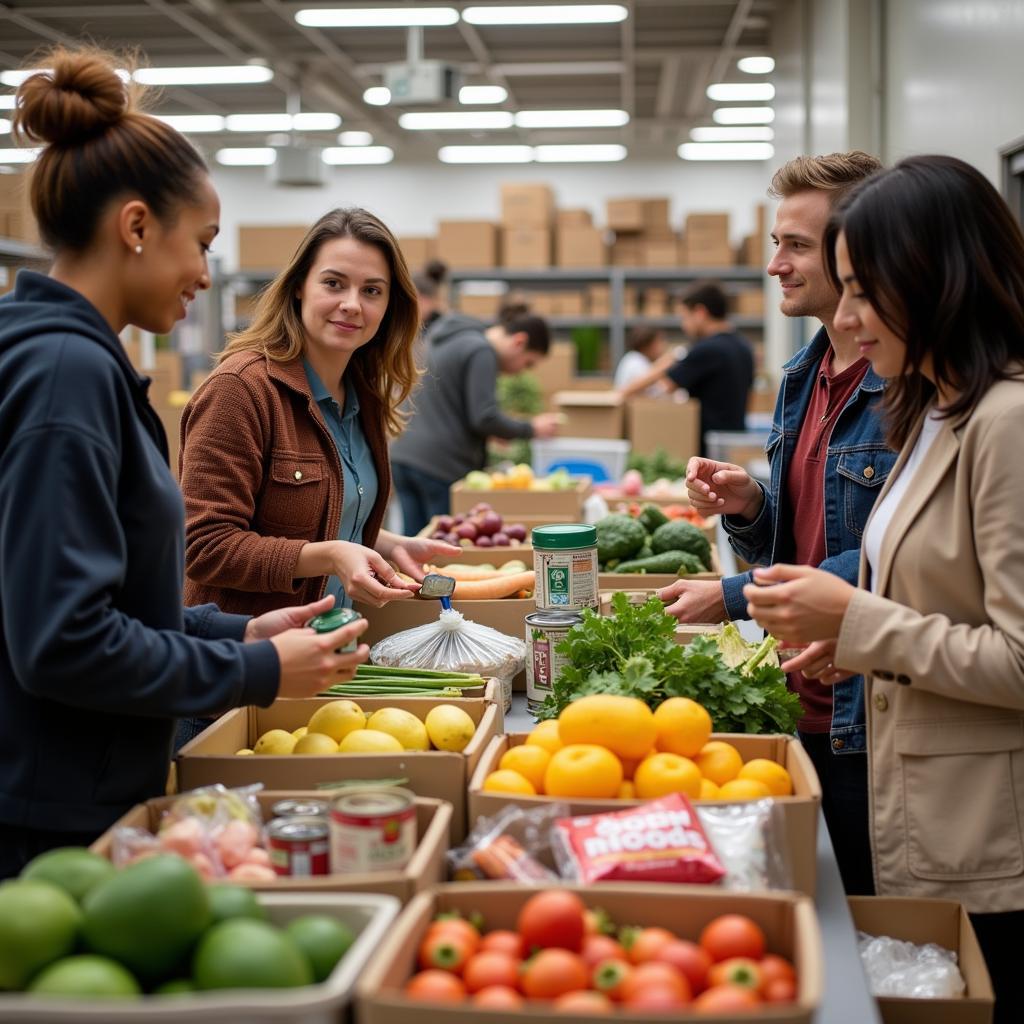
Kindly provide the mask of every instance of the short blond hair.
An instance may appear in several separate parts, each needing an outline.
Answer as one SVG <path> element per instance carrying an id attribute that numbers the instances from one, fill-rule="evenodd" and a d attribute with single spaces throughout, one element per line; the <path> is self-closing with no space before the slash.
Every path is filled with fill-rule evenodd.
<path id="1" fill-rule="evenodd" d="M 804 191 L 821 191 L 828 194 L 830 206 L 834 207 L 855 185 L 881 169 L 883 165 L 878 159 L 862 151 L 856 150 L 817 156 L 799 156 L 789 161 L 775 172 L 767 193 L 773 198 L 784 199 Z"/>

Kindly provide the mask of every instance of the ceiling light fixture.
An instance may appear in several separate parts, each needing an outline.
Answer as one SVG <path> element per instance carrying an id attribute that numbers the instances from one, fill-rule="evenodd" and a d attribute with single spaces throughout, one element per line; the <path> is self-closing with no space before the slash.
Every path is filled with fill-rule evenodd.
<path id="1" fill-rule="evenodd" d="M 334 112 L 304 112 L 293 115 L 292 120 L 292 129 L 298 131 L 334 131 L 342 124 L 342 118 Z"/>
<path id="2" fill-rule="evenodd" d="M 10 132 L 12 127 L 12 122 L 5 118 L 0 118 L 0 134 L 6 134 Z"/>
<path id="3" fill-rule="evenodd" d="M 373 142 L 373 136 L 370 132 L 353 130 L 339 132 L 338 139 L 338 143 L 343 146 L 370 146 Z"/>
<path id="4" fill-rule="evenodd" d="M 621 22 L 627 18 L 628 12 L 626 6 L 615 4 L 545 5 L 523 6 L 496 6 L 492 7 L 474 6 L 463 8 L 462 19 L 470 24 L 483 25 L 541 25 L 564 24 L 605 24 Z"/>
<path id="5" fill-rule="evenodd" d="M 625 146 L 614 144 L 564 144 L 560 145 L 539 145 L 534 147 L 534 159 L 538 162 L 546 163 L 581 162 L 617 162 L 626 158 L 628 151 Z"/>
<path id="6" fill-rule="evenodd" d="M 390 163 L 394 157 L 393 149 L 385 146 L 372 146 L 350 147 L 329 147 L 323 150 L 322 157 L 323 162 L 330 165 L 381 164 Z"/>
<path id="7" fill-rule="evenodd" d="M 441 162 L 456 164 L 514 163 L 528 163 L 533 161 L 533 148 L 526 145 L 467 145 L 465 146 L 447 146 L 439 148 L 438 157 Z"/>
<path id="8" fill-rule="evenodd" d="M 714 101 L 724 102 L 737 101 L 769 101 L 773 99 L 775 94 L 775 87 L 770 83 L 717 83 L 708 86 L 706 92 L 708 98 Z"/>
<path id="9" fill-rule="evenodd" d="M 720 127 L 695 127 L 690 132 L 690 137 L 693 142 L 771 142 L 774 137 L 774 130 L 769 127 L 752 126 Z"/>
<path id="10" fill-rule="evenodd" d="M 716 161 L 769 160 L 774 154 L 774 148 L 770 143 L 758 142 L 741 143 L 737 142 L 709 143 L 695 142 L 679 145 L 677 152 L 681 159 L 691 161 Z"/>
<path id="11" fill-rule="evenodd" d="M 495 104 L 503 102 L 507 99 L 508 93 L 506 89 L 500 86 L 488 85 L 479 85 L 477 86 L 463 86 L 459 92 L 459 102 L 464 105 L 487 104 Z"/>
<path id="12" fill-rule="evenodd" d="M 188 134 L 220 132 L 224 130 L 225 118 L 220 115 L 156 115 L 158 119 L 179 131 Z"/>
<path id="13" fill-rule="evenodd" d="M 527 128 L 617 127 L 621 127 L 630 121 L 627 111 L 611 109 L 606 110 L 595 109 L 591 110 L 528 110 L 518 112 L 515 116 L 516 127 Z"/>
<path id="14" fill-rule="evenodd" d="M 215 158 L 218 163 L 225 166 L 268 166 L 274 163 L 276 159 L 276 154 L 274 149 L 270 147 L 254 147 L 250 148 L 222 148 L 216 152 Z"/>
<path id="15" fill-rule="evenodd" d="M 365 103 L 375 106 L 385 106 L 390 103 L 391 95 L 390 91 L 387 87 L 381 86 L 367 88 L 363 94 L 363 99 Z"/>
<path id="16" fill-rule="evenodd" d="M 27 69 L 6 71 L 0 72 L 0 84 L 16 88 L 32 75 L 41 74 L 49 75 L 53 73 L 51 68 L 33 68 Z M 124 82 L 129 81 L 129 73 L 123 69 L 116 69 L 115 73 Z"/>
<path id="17" fill-rule="evenodd" d="M 13 93 L 8 95 L 0 95 L 0 109 L 11 110 L 15 109 L 15 103 L 16 97 Z"/>
<path id="18" fill-rule="evenodd" d="M 292 126 L 292 115 L 285 113 L 268 113 L 266 114 L 240 114 L 228 115 L 225 120 L 225 125 L 228 131 L 235 132 L 288 132 Z"/>
<path id="19" fill-rule="evenodd" d="M 2 148 L 0 151 L 0 164 L 9 163 L 29 163 L 33 161 L 41 151 L 41 148 Z"/>
<path id="20" fill-rule="evenodd" d="M 307 27 L 341 27 L 354 28 L 377 27 L 418 27 L 445 26 L 457 23 L 459 19 L 458 11 L 450 7 L 424 7 L 417 5 L 398 8 L 336 8 L 300 9 L 294 16 L 297 23 Z"/>
<path id="21" fill-rule="evenodd" d="M 738 59 L 737 66 L 740 71 L 749 74 L 767 74 L 772 72 L 775 67 L 775 61 L 772 57 L 766 56 L 751 56 Z"/>
<path id="22" fill-rule="evenodd" d="M 133 73 L 134 79 L 142 84 L 168 86 L 181 85 L 234 84 L 254 84 L 267 82 L 273 79 L 274 73 L 271 68 L 257 64 L 228 66 L 165 67 L 141 68 Z"/>
<path id="23" fill-rule="evenodd" d="M 773 122 L 775 117 L 775 109 L 768 107 L 735 107 L 731 108 L 720 108 L 713 111 L 712 118 L 717 124 L 730 125 L 757 124 L 769 124 Z"/>
<path id="24" fill-rule="evenodd" d="M 440 111 L 438 112 L 411 112 L 400 115 L 398 124 L 405 130 L 464 130 L 487 129 L 505 129 L 513 126 L 513 113 L 506 111 Z"/>

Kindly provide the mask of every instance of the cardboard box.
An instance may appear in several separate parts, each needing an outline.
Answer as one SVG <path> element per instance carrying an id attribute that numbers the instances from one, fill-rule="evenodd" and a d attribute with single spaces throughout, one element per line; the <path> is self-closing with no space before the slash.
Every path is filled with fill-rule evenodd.
<path id="1" fill-rule="evenodd" d="M 627 234 L 617 234 L 611 246 L 611 263 L 616 266 L 623 266 L 640 267 L 644 265 L 644 242 L 641 237 Z"/>
<path id="2" fill-rule="evenodd" d="M 309 230 L 309 225 L 276 225 L 270 226 L 238 225 L 238 270 L 244 270 L 277 272 L 285 267 L 297 249 Z"/>
<path id="3" fill-rule="evenodd" d="M 918 944 L 935 943 L 956 953 L 960 969 L 966 984 L 966 993 L 961 999 L 923 999 L 904 997 L 878 997 L 877 1002 L 884 1024 L 918 1024 L 924 1020 L 929 1024 L 990 1024 L 993 1018 L 994 996 L 986 964 L 968 915 L 961 904 L 952 900 L 890 897 L 849 897 L 848 901 L 855 927 L 874 936 L 886 936 Z"/>
<path id="4" fill-rule="evenodd" d="M 812 896 L 815 892 L 817 857 L 816 840 L 822 789 L 810 760 L 796 736 L 726 734 L 712 734 L 712 739 L 723 740 L 735 746 L 745 762 L 755 758 L 766 758 L 783 765 L 793 779 L 794 795 L 773 798 L 781 806 L 791 877 L 793 888 Z M 497 769 L 500 759 L 509 748 L 524 743 L 529 733 L 514 733 L 494 737 L 480 758 L 470 779 L 468 825 L 471 830 L 478 817 L 490 817 L 510 802 L 529 809 L 554 798 L 544 796 L 518 796 L 485 792 L 482 787 L 488 774 Z M 574 816 L 618 810 L 644 801 L 604 800 L 588 798 L 566 800 Z"/>
<path id="5" fill-rule="evenodd" d="M 435 258 L 437 242 L 433 236 L 404 236 L 397 239 L 399 247 L 410 271 L 415 273 L 422 269 L 427 263 Z"/>
<path id="6" fill-rule="evenodd" d="M 652 574 L 645 576 L 623 574 L 621 578 L 641 582 L 631 583 L 627 587 L 615 586 L 605 590 L 604 585 L 600 580 L 606 579 L 606 574 L 600 574 L 599 584 L 602 588 L 599 594 L 599 613 L 604 616 L 611 614 L 611 602 L 616 592 L 623 592 L 632 604 L 645 604 L 657 590 L 674 582 L 678 578 L 659 574 Z M 679 623 L 676 627 L 674 637 L 676 643 L 684 646 L 699 636 L 712 635 L 720 632 L 723 624 L 719 623 Z"/>
<path id="7" fill-rule="evenodd" d="M 585 293 L 577 291 L 563 291 L 554 293 L 555 305 L 555 311 L 554 315 L 566 317 L 581 317 L 585 314 L 586 298 Z"/>
<path id="8" fill-rule="evenodd" d="M 593 218 L 590 210 L 582 208 L 573 208 L 571 209 L 562 209 L 556 211 L 556 225 L 559 228 L 578 227 L 589 227 L 593 226 Z"/>
<path id="9" fill-rule="evenodd" d="M 545 227 L 516 227 L 504 226 L 501 235 L 502 266 L 511 269 L 533 269 L 550 267 L 552 262 L 552 231 Z"/>
<path id="10" fill-rule="evenodd" d="M 677 266 L 679 257 L 678 246 L 678 239 L 673 236 L 661 239 L 648 239 L 643 244 L 643 266 L 653 268 L 673 268 Z"/>
<path id="11" fill-rule="evenodd" d="M 734 298 L 734 311 L 737 315 L 746 316 L 763 316 L 765 310 L 764 293 L 763 289 L 746 289 L 737 293 Z"/>
<path id="12" fill-rule="evenodd" d="M 465 710 L 478 726 L 473 738 L 462 753 L 438 751 L 420 752 L 405 751 L 401 754 L 287 755 L 236 756 L 235 751 L 252 746 L 260 735 L 275 727 L 291 731 L 306 724 L 317 707 L 337 698 L 312 698 L 300 700 L 278 700 L 268 708 L 246 707 L 229 711 L 181 749 L 176 756 L 177 784 L 181 792 L 220 782 L 230 788 L 260 783 L 272 790 L 303 790 L 339 780 L 405 778 L 407 787 L 418 795 L 448 801 L 453 809 L 450 831 L 451 842 L 459 842 L 465 834 L 466 812 L 465 786 L 489 741 L 500 731 L 501 709 L 489 696 L 475 698 L 443 699 L 428 697 L 360 697 L 357 704 L 367 712 L 390 706 L 408 710 L 422 719 L 436 705 L 454 703 Z M 415 602 L 436 617 L 437 602 Z M 377 609 L 364 609 L 372 629 Z M 393 602 L 389 608 L 414 602 Z M 362 639 L 370 643 L 369 632 Z"/>
<path id="13" fill-rule="evenodd" d="M 644 455 L 653 454 L 659 447 L 675 458 L 684 461 L 700 452 L 700 403 L 693 399 L 680 402 L 667 398 L 656 398 L 638 396 L 630 399 L 626 405 L 626 436 L 630 440 L 633 452 Z"/>
<path id="14" fill-rule="evenodd" d="M 668 316 L 673 312 L 671 296 L 667 288 L 660 287 L 644 287 L 642 303 L 644 315 L 652 317 Z"/>
<path id="15" fill-rule="evenodd" d="M 712 919 L 724 913 L 743 913 L 754 919 L 765 932 L 769 950 L 793 961 L 798 977 L 797 998 L 793 1004 L 775 1005 L 740 1016 L 728 1015 L 728 1021 L 809 1024 L 822 998 L 823 970 L 821 940 L 811 900 L 791 893 L 754 894 L 718 891 L 698 886 L 636 883 L 601 883 L 590 887 L 560 884 L 541 887 L 571 890 L 589 907 L 603 909 L 615 923 L 663 927 L 684 938 L 695 941 L 703 927 Z M 457 911 L 464 915 L 479 911 L 491 929 L 514 929 L 522 904 L 538 888 L 503 882 L 462 882 L 441 886 L 417 896 L 402 913 L 370 966 L 364 969 L 357 987 L 358 1024 L 433 1024 L 442 1016 L 437 1006 L 409 1000 L 400 991 L 416 969 L 417 950 L 431 921 L 438 912 Z M 666 1021 L 698 1020 L 684 1009 L 661 1015 L 637 1011 L 608 1015 L 574 1014 L 570 1018 L 583 1024 L 603 1024 L 619 1016 L 636 1024 L 662 1024 Z M 523 1010 L 489 1012 L 499 1024 L 523 1024 L 558 1019 L 549 1006 L 527 1004 Z M 468 1002 L 443 1006 L 443 1018 L 455 1024 L 475 1024 L 485 1015 Z"/>
<path id="16" fill-rule="evenodd" d="M 468 294 L 460 292 L 457 303 L 459 310 L 466 315 L 485 321 L 493 321 L 496 317 L 503 298 L 498 294 Z"/>
<path id="17" fill-rule="evenodd" d="M 514 542 L 506 547 L 479 548 L 474 546 L 464 547 L 461 555 L 450 558 L 441 557 L 432 564 L 441 567 L 454 563 L 472 565 L 481 565 L 490 564 L 498 567 L 512 560 L 522 560 L 529 569 L 533 567 L 533 549 L 528 540 L 524 542 Z M 439 516 L 434 516 L 416 536 L 429 537 L 438 529 Z M 542 525 L 539 521 L 529 524 L 523 520 L 509 518 L 508 523 L 514 522 L 526 526 L 528 538 L 532 525 Z"/>
<path id="18" fill-rule="evenodd" d="M 670 199 L 666 197 L 648 197 L 644 198 L 632 198 L 610 199 L 606 201 L 606 219 L 608 227 L 614 231 L 633 232 L 664 232 L 669 230 Z"/>
<path id="19" fill-rule="evenodd" d="M 728 212 L 711 212 L 707 213 L 690 213 L 685 220 L 685 233 L 688 240 L 693 244 L 709 246 L 715 245 L 728 244 L 730 229 L 730 216 Z"/>
<path id="20" fill-rule="evenodd" d="M 711 570 L 679 576 L 671 573 L 627 573 L 599 572 L 598 589 L 603 592 L 608 591 L 608 604 L 612 593 L 620 591 L 645 592 L 648 596 L 654 591 L 670 585 L 680 579 L 717 581 L 722 579 L 721 566 L 716 542 L 711 540 Z M 609 614 L 605 609 L 605 594 L 602 592 L 602 614 Z"/>
<path id="21" fill-rule="evenodd" d="M 547 184 L 527 183 L 529 184 L 502 184 L 500 188 L 501 200 L 501 223 L 506 229 L 525 227 L 550 228 L 555 218 L 555 204 L 553 189 Z"/>
<path id="22" fill-rule="evenodd" d="M 327 892 L 336 891 L 381 893 L 393 896 L 405 904 L 418 892 L 446 880 L 447 874 L 445 859 L 453 809 L 447 802 L 430 798 L 416 797 L 417 845 L 411 861 L 401 870 L 342 874 L 308 877 L 280 877 L 272 882 L 248 882 L 246 887 L 259 891 L 282 892 L 307 891 Z M 91 851 L 109 859 L 113 858 L 115 829 L 129 827 L 156 833 L 163 815 L 178 797 L 163 797 L 139 804 L 129 810 L 89 847 Z M 281 799 L 327 799 L 334 794 L 324 790 L 306 790 L 284 791 L 264 790 L 256 794 L 264 823 L 271 821 L 273 805 Z"/>
<path id="23" fill-rule="evenodd" d="M 39 244 L 40 240 L 37 225 L 31 207 L 29 189 L 30 174 L 23 172 L 17 172 L 10 174 L 0 173 L 0 236 L 33 244 Z"/>
<path id="24" fill-rule="evenodd" d="M 563 391 L 553 395 L 553 402 L 566 419 L 560 430 L 560 435 L 566 437 L 619 439 L 623 437 L 624 417 L 624 405 L 621 395 L 614 391 Z"/>
<path id="25" fill-rule="evenodd" d="M 577 477 L 572 489 L 557 491 L 506 489 L 485 491 L 466 489 L 461 480 L 452 485 L 450 491 L 450 506 L 452 514 L 467 513 L 479 502 L 487 502 L 504 517 L 519 522 L 528 517 L 535 521 L 547 517 L 548 522 L 569 521 L 580 521 L 584 501 L 592 493 L 592 485 L 589 477 Z"/>
<path id="26" fill-rule="evenodd" d="M 680 259 L 681 265 L 690 267 L 723 268 L 731 267 L 734 262 L 734 254 L 730 245 L 726 243 L 715 245 L 707 245 L 692 241 L 688 237 L 683 240 L 680 249 Z"/>
<path id="27" fill-rule="evenodd" d="M 486 221 L 462 220 L 444 220 L 439 222 L 436 251 L 437 257 L 451 267 L 462 269 L 487 269 L 497 266 L 498 250 L 498 229 L 494 223 Z"/>
<path id="28" fill-rule="evenodd" d="M 570 225 L 564 226 L 560 224 L 556 232 L 555 264 L 560 267 L 577 268 L 598 268 L 607 265 L 608 253 L 603 230 L 587 225 Z"/>
<path id="29" fill-rule="evenodd" d="M 577 349 L 572 341 L 552 341 L 547 357 L 539 362 L 531 372 L 539 382 L 542 392 L 546 397 L 560 390 L 568 389 L 576 377 L 577 359 Z"/>
<path id="30" fill-rule="evenodd" d="M 610 316 L 611 308 L 611 290 L 609 285 L 601 284 L 593 284 L 588 287 L 589 305 L 590 315 L 597 317 Z"/>

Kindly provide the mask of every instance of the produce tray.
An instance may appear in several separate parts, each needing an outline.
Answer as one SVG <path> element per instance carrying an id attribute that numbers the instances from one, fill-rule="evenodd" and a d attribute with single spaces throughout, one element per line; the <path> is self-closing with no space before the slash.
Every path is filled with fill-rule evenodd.
<path id="1" fill-rule="evenodd" d="M 88 1021 L 97 1024 L 159 1021 L 168 1024 L 242 1024 L 257 1020 L 269 1024 L 322 1024 L 341 1020 L 353 996 L 354 986 L 391 929 L 401 905 L 393 896 L 365 893 L 259 893 L 257 898 L 267 909 L 271 923 L 282 925 L 304 914 L 316 913 L 333 916 L 357 932 L 357 940 L 324 983 L 295 989 L 236 990 L 179 997 L 144 997 L 139 1000 L 96 1000 L 83 1003 L 16 994 L 0 994 L 0 1021 L 69 1024 Z"/>
<path id="2" fill-rule="evenodd" d="M 684 577 L 669 573 L 626 573 L 600 572 L 598 578 L 599 591 L 653 591 L 670 585 L 681 578 L 693 580 L 721 580 L 723 577 L 717 544 L 712 539 L 711 546 L 711 563 L 712 571 L 688 574 Z"/>
<path id="3" fill-rule="evenodd" d="M 574 488 L 558 491 L 521 489 L 467 490 L 461 480 L 452 485 L 450 491 L 450 510 L 452 514 L 466 513 L 479 502 L 487 502 L 496 511 L 506 518 L 549 516 L 554 518 L 548 521 L 579 521 L 584 502 L 592 491 L 591 477 L 574 478 Z"/>

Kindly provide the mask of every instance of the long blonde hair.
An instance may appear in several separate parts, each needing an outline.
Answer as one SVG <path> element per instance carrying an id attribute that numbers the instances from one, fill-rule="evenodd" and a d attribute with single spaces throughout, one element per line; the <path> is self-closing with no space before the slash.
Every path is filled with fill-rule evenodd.
<path id="1" fill-rule="evenodd" d="M 230 335 L 225 349 L 218 355 L 218 362 L 239 351 L 256 351 L 277 362 L 288 362 L 301 356 L 306 346 L 298 293 L 309 273 L 322 245 L 337 238 L 350 238 L 378 249 L 388 262 L 391 278 L 388 306 L 374 339 L 354 352 L 348 369 L 356 374 L 356 380 L 379 402 L 389 434 L 400 433 L 406 417 L 398 409 L 409 397 L 418 377 L 412 349 L 420 328 L 416 291 L 394 234 L 375 216 L 362 208 L 339 208 L 326 213 L 310 228 L 286 267 L 259 296 L 252 323 L 243 331 Z"/>

